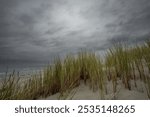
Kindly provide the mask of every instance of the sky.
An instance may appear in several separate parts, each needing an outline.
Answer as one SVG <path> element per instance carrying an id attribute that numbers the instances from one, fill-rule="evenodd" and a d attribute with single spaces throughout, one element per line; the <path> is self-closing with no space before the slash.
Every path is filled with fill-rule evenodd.
<path id="1" fill-rule="evenodd" d="M 82 49 L 93 50 L 96 52 L 102 52 L 106 50 L 113 45 L 113 43 L 120 41 L 126 42 L 131 44 L 138 43 L 150 38 L 150 0 L 0 0 L 0 63 L 12 63 L 16 64 L 21 63 L 34 63 L 47 62 L 56 56 L 63 56 L 69 53 L 76 53 Z"/>

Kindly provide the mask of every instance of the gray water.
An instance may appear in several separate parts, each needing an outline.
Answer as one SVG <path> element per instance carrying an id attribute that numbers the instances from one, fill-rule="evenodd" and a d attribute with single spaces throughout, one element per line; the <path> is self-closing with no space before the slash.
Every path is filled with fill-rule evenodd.
<path id="1" fill-rule="evenodd" d="M 7 77 L 10 75 L 8 74 L 12 74 L 15 70 L 15 74 L 18 74 L 19 72 L 19 76 L 23 77 L 27 77 L 27 78 L 36 73 L 39 73 L 39 71 L 42 71 L 45 66 L 46 65 L 12 65 L 14 66 L 10 65 L 9 67 L 7 66 L 1 65 L 0 68 L 0 79 L 4 79 L 6 77 L 6 73 L 7 73 Z"/>

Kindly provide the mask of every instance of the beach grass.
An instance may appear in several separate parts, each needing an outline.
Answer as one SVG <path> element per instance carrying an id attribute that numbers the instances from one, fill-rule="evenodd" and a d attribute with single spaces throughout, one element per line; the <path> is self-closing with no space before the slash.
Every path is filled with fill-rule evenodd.
<path id="1" fill-rule="evenodd" d="M 107 92 L 106 82 L 112 82 L 112 87 L 114 95 L 114 99 L 117 99 L 114 94 L 117 92 L 118 80 L 121 80 L 123 85 L 125 89 L 132 90 L 131 81 L 134 81 L 134 85 L 137 89 L 137 80 L 144 82 L 148 97 L 150 98 L 150 73 L 149 75 L 150 69 L 150 42 L 146 42 L 142 45 L 137 45 L 129 48 L 126 44 L 120 43 L 113 46 L 115 47 L 110 48 L 105 54 L 104 60 L 93 52 L 83 51 L 79 52 L 77 55 L 73 55 L 69 54 L 63 60 L 58 57 L 54 59 L 54 63 L 51 65 L 47 65 L 44 69 L 39 72 L 32 75 L 30 79 L 24 80 L 20 78 L 19 73 L 16 74 L 15 71 L 11 74 L 6 74 L 5 80 L 1 81 L 0 88 L 0 99 L 8 100 L 9 99 L 35 99 L 44 98 L 53 94 L 60 93 L 59 99 L 67 99 L 68 95 L 72 92 L 72 90 L 80 85 L 81 81 L 83 81 L 85 85 L 89 86 L 92 92 L 99 91 L 100 95 L 100 99 L 105 99 L 105 95 Z"/>

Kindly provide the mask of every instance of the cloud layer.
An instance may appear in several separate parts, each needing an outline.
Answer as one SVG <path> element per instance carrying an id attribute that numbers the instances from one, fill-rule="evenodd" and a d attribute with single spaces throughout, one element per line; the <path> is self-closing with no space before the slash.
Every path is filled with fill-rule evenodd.
<path id="1" fill-rule="evenodd" d="M 125 41 L 133 43 L 142 41 L 150 36 L 150 0 L 43 0 L 45 1 L 39 0 L 0 0 L 0 62 L 7 61 L 48 61 L 55 56 L 59 55 L 62 56 L 70 52 L 76 52 L 83 48 L 98 51 L 102 51 L 110 47 L 114 41 Z"/>

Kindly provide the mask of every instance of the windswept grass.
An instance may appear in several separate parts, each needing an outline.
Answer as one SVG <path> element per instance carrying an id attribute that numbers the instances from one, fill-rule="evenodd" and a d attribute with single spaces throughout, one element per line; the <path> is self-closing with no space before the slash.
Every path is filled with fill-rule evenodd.
<path id="1" fill-rule="evenodd" d="M 145 83 L 147 91 L 148 96 L 149 98 L 150 93 L 149 80 L 150 80 L 149 76 L 150 66 L 150 46 L 149 42 L 148 42 L 143 45 L 138 45 L 134 47 L 128 47 L 124 45 L 120 44 L 116 45 L 107 52 L 105 62 L 106 67 L 107 71 L 107 78 L 110 82 L 111 79 L 113 84 L 113 89 L 114 93 L 116 92 L 117 82 L 119 79 L 122 80 L 123 83 L 125 87 L 126 88 L 130 90 L 132 89 L 131 84 L 131 80 L 135 81 L 134 82 L 135 87 L 137 87 L 137 85 L 136 81 L 139 79 Z M 148 71 L 147 69 L 148 67 Z"/>
<path id="2" fill-rule="evenodd" d="M 72 55 L 67 55 L 65 59 L 61 60 L 59 57 L 55 59 L 53 65 L 48 65 L 41 71 L 39 73 L 33 74 L 31 78 L 24 81 L 24 80 L 20 78 L 19 73 L 16 75 L 14 71 L 11 75 L 6 75 L 5 80 L 1 83 L 0 88 L 0 99 L 36 99 L 46 97 L 57 93 L 61 93 L 59 99 L 67 99 L 68 95 L 73 92 L 71 91 L 80 85 L 81 81 L 86 85 L 94 92 L 99 91 L 101 96 L 100 99 L 105 99 L 105 93 L 107 93 L 106 82 L 112 82 L 112 87 L 114 95 L 117 91 L 118 81 L 121 80 L 125 88 L 132 91 L 131 81 L 134 81 L 134 85 L 137 89 L 137 79 L 145 83 L 145 89 L 146 87 L 148 97 L 150 98 L 150 73 L 149 75 L 150 69 L 150 43 L 146 42 L 145 44 L 140 46 L 128 47 L 123 44 L 116 45 L 108 50 L 105 57 L 104 61 L 103 63 L 101 58 L 95 55 L 95 53 L 83 51 L 78 53 L 76 56 Z M 116 97 L 113 98 L 116 99 Z"/>
<path id="3" fill-rule="evenodd" d="M 130 79 L 131 81 L 131 67 L 130 62 L 131 64 L 131 59 L 128 53 L 128 51 L 126 47 L 121 44 L 117 45 L 116 44 L 113 48 L 109 49 L 109 50 L 106 55 L 106 60 L 105 62 L 107 73 L 108 71 L 107 75 L 107 79 L 110 81 L 111 80 L 113 84 L 113 89 L 114 95 L 114 97 L 117 90 L 117 82 L 118 80 L 122 80 L 123 83 L 125 87 L 126 88 L 130 90 L 131 90 Z M 116 98 L 115 96 L 114 99 Z"/>
<path id="4" fill-rule="evenodd" d="M 142 48 L 143 57 L 145 64 L 145 66 L 144 67 L 146 66 L 148 69 L 148 74 L 145 75 L 144 79 L 146 86 L 147 94 L 150 100 L 150 42 L 146 42 L 146 43 Z M 143 69 L 144 69 L 144 68 L 143 68 Z"/>
<path id="5" fill-rule="evenodd" d="M 3 82 L 1 82 L 0 87 L 0 99 L 3 99 L 1 100 L 5 99 L 9 100 L 10 99 L 15 99 L 15 96 L 18 92 L 19 84 L 18 84 L 20 77 L 19 79 L 19 74 L 16 75 L 14 70 L 12 74 L 11 74 L 7 77 L 6 78 L 7 74 L 6 72 L 5 80 L 4 78 Z"/>

